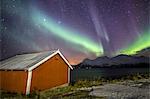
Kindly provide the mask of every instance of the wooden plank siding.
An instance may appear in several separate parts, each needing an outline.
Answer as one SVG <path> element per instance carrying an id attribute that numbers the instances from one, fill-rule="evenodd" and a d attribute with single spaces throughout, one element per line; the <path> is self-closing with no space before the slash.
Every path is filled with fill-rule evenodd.
<path id="1" fill-rule="evenodd" d="M 60 86 L 69 84 L 70 76 L 70 68 L 62 56 L 58 53 L 57 54 L 53 56 L 43 63 L 36 67 L 31 70 L 10 70 L 12 69 L 4 70 L 0 70 L 0 90 L 3 90 L 9 92 L 14 92 L 19 93 L 28 94 L 36 90 L 36 91 L 40 91 L 52 88 L 58 87 Z"/>
<path id="2" fill-rule="evenodd" d="M 21 93 L 25 94 L 26 90 L 26 85 L 27 81 L 26 83 L 27 79 L 27 71 L 0 71 L 0 89 L 5 91 L 14 92 Z"/>
<path id="3" fill-rule="evenodd" d="M 61 55 L 57 54 L 55 55 L 51 58 L 36 68 L 32 71 L 31 87 L 30 91 L 31 89 L 31 91 L 35 90 L 39 90 L 39 91 L 52 88 L 58 86 L 68 83 L 68 66 L 60 56 Z"/>

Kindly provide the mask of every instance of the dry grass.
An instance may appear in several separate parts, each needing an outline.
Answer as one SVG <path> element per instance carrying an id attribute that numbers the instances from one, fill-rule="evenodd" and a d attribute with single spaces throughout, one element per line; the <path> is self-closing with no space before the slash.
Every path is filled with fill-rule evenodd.
<path id="1" fill-rule="evenodd" d="M 150 75 L 148 74 L 139 74 L 135 75 L 130 75 L 115 79 L 110 79 L 112 78 L 108 79 L 103 78 L 96 80 L 92 81 L 88 80 L 80 80 L 76 82 L 75 83 L 65 87 L 54 89 L 52 89 L 40 92 L 36 91 L 32 92 L 31 94 L 27 96 L 20 94 L 16 93 L 12 93 L 1 91 L 0 92 L 0 98 L 3 99 L 48 99 L 46 98 L 51 99 L 57 99 L 61 98 L 66 99 L 74 98 L 76 99 L 81 98 L 92 99 L 90 98 L 99 99 L 105 99 L 105 97 L 98 97 L 90 96 L 89 94 L 90 90 L 77 90 L 80 88 L 84 88 L 89 87 L 102 85 L 106 83 L 114 83 L 121 82 L 127 80 L 131 80 L 135 81 L 139 79 L 148 78 L 149 78 Z"/>

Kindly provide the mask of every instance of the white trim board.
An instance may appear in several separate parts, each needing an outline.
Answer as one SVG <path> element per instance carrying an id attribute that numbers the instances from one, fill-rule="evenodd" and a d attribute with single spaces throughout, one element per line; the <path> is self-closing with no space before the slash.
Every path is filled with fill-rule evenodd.
<path id="1" fill-rule="evenodd" d="M 70 82 L 70 68 L 68 66 L 68 85 Z"/>
<path id="2" fill-rule="evenodd" d="M 73 68 L 69 63 L 67 60 L 59 50 L 57 52 L 63 59 L 70 68 L 73 69 Z"/>
<path id="3" fill-rule="evenodd" d="M 58 50 L 44 59 L 36 64 L 28 68 L 28 71 L 32 71 L 32 70 L 40 65 L 55 55 L 58 54 L 62 57 L 65 62 L 69 67 L 69 68 L 73 69 L 73 68 L 69 63 L 67 60 L 59 50 L 58 48 Z"/>
<path id="4" fill-rule="evenodd" d="M 59 54 L 61 57 L 65 62 L 68 66 L 68 83 L 66 84 L 69 84 L 70 80 L 70 69 L 74 69 L 73 68 L 69 63 L 65 57 L 63 56 L 59 50 L 57 50 L 57 51 L 47 57 L 41 61 L 36 64 L 32 66 L 27 69 L 28 71 L 28 75 L 26 89 L 26 95 L 30 94 L 31 83 L 32 77 L 32 70 L 40 65 L 52 57 L 57 54 Z"/>
<path id="5" fill-rule="evenodd" d="M 32 77 L 32 71 L 28 71 L 28 76 L 26 86 L 26 95 L 30 94 L 31 83 Z"/>

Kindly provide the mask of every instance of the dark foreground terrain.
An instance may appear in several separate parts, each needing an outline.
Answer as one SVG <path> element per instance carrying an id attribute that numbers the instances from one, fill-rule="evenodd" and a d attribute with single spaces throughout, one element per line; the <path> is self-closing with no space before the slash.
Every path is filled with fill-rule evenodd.
<path id="1" fill-rule="evenodd" d="M 5 91 L 1 91 L 0 96 L 1 99 L 150 99 L 150 91 L 149 93 L 150 87 L 150 78 L 149 73 L 147 74 L 140 74 L 124 76 L 116 79 L 117 78 L 102 78 L 95 80 L 80 80 L 70 84 L 69 86 L 61 88 L 46 90 L 47 91 L 38 92 L 36 91 L 27 96 L 20 94 L 4 92 Z"/>

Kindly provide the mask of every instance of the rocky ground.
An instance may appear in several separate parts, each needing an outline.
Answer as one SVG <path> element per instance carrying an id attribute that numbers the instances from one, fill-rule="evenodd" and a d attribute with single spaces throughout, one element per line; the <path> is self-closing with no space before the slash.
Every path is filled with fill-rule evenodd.
<path id="1" fill-rule="evenodd" d="M 93 96 L 104 97 L 106 97 L 106 99 L 150 99 L 150 79 L 143 79 L 135 81 L 129 80 L 122 82 L 120 82 L 112 84 L 106 84 L 102 86 L 93 87 L 91 92 L 89 94 Z"/>
<path id="2" fill-rule="evenodd" d="M 149 77 L 145 77 L 145 79 L 142 75 L 140 79 L 136 79 L 139 77 L 137 76 L 132 76 L 128 78 L 133 78 L 131 77 L 135 78 L 130 80 L 128 79 L 122 79 L 107 80 L 105 79 L 93 81 L 79 81 L 72 85 L 65 87 L 54 89 L 53 90 L 51 89 L 46 91 L 40 92 L 36 92 L 31 94 L 27 96 L 20 94 L 6 92 L 0 91 L 0 99 L 150 99 L 150 79 Z"/>

